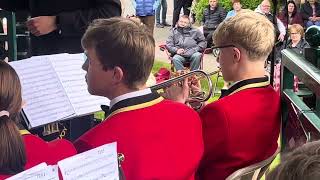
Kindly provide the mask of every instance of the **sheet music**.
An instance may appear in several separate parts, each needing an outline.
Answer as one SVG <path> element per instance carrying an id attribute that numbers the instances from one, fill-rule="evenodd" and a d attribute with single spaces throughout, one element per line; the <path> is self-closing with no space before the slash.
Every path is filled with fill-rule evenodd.
<path id="1" fill-rule="evenodd" d="M 28 118 L 31 127 L 35 127 L 39 126 L 60 120 L 64 119 L 71 116 L 75 114 L 75 113 L 66 93 L 54 69 L 49 60 L 45 57 L 34 57 L 20 61 L 9 62 L 10 64 L 17 72 L 21 81 L 22 85 L 22 94 L 23 98 L 26 102 L 26 106 L 23 110 Z"/>
<path id="2" fill-rule="evenodd" d="M 59 180 L 58 169 L 58 167 L 56 166 L 47 166 L 47 164 L 45 163 L 41 163 L 41 164 L 22 172 L 18 174 L 6 179 L 7 180 Z"/>
<path id="3" fill-rule="evenodd" d="M 68 158 L 58 162 L 59 167 L 64 180 L 119 180 L 118 162 L 117 157 L 117 151 L 116 149 L 117 145 L 115 141 L 114 143 L 106 144 L 102 146 L 96 148 Z"/>
<path id="4" fill-rule="evenodd" d="M 109 105 L 109 101 L 106 97 L 102 97 L 90 95 L 87 89 L 87 84 L 85 80 L 85 76 L 86 72 L 82 68 L 84 61 L 84 56 L 81 52 L 81 54 L 60 54 L 52 55 L 48 56 L 59 77 L 72 104 L 77 115 L 83 115 L 99 111 L 101 111 L 100 105 L 104 104 L 105 105 Z"/>

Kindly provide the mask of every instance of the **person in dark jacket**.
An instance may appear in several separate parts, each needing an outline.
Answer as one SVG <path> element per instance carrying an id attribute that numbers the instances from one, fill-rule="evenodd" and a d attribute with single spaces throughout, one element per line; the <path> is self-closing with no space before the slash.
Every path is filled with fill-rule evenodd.
<path id="1" fill-rule="evenodd" d="M 291 49 L 297 53 L 298 54 L 303 55 L 304 53 L 304 49 L 310 47 L 310 46 L 306 40 L 304 38 L 304 30 L 302 26 L 298 24 L 294 24 L 289 28 L 290 40 L 288 41 L 287 48 Z"/>
<path id="2" fill-rule="evenodd" d="M 224 20 L 226 16 L 226 12 L 224 8 L 223 8 L 218 5 L 218 0 L 209 0 L 209 4 L 208 8 L 204 10 L 203 19 L 202 18 L 204 36 L 206 37 L 207 43 L 207 47 L 209 47 L 209 49 L 212 45 L 212 37 L 213 33 L 220 23 Z"/>
<path id="3" fill-rule="evenodd" d="M 203 35 L 199 30 L 191 27 L 190 21 L 188 16 L 184 15 L 185 16 L 181 16 L 178 22 L 178 26 L 172 29 L 167 41 L 166 40 L 166 45 L 170 53 L 176 54 L 173 57 L 173 61 L 176 71 L 184 69 L 183 63 L 190 60 L 190 69 L 193 70 L 199 69 L 200 65 L 201 55 L 200 51 L 205 49 L 206 45 L 205 37 Z"/>
<path id="4" fill-rule="evenodd" d="M 179 18 L 180 13 L 182 8 L 183 8 L 183 11 L 184 15 L 185 15 L 189 16 L 190 14 L 190 8 L 192 4 L 192 1 L 194 0 L 174 0 L 174 9 L 173 14 L 172 27 L 175 27 Z"/>
<path id="5" fill-rule="evenodd" d="M 121 5 L 120 0 L 55 0 L 53 1 L 45 0 L 0 0 L 0 8 L 11 11 L 29 10 L 31 17 L 26 23 L 27 27 L 31 34 L 31 55 L 44 55 L 60 53 L 79 53 L 83 51 L 81 47 L 81 38 L 90 22 L 95 19 L 100 18 L 108 18 L 121 15 Z"/>
<path id="6" fill-rule="evenodd" d="M 286 27 L 289 27 L 293 24 L 301 24 L 299 25 L 303 26 L 303 22 L 301 14 L 299 13 L 296 5 L 294 1 L 290 0 L 291 1 L 288 1 L 286 6 L 285 7 L 279 15 L 278 17 Z"/>
<path id="7" fill-rule="evenodd" d="M 315 1 L 317 0 L 307 0 L 309 1 L 305 3 L 301 6 L 301 10 L 300 11 L 306 27 L 308 28 L 310 26 L 315 25 L 320 26 L 320 4 Z"/>

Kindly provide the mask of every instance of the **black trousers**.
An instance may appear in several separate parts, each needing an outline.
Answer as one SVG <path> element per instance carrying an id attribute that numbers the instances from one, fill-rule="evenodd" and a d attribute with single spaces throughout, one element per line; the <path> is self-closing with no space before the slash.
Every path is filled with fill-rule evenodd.
<path id="1" fill-rule="evenodd" d="M 204 27 L 204 37 L 206 38 L 207 44 L 207 48 L 211 48 L 213 45 L 213 41 L 212 37 L 215 30 L 216 29 L 205 29 Z"/>
<path id="2" fill-rule="evenodd" d="M 183 9 L 184 15 L 188 15 L 189 17 L 190 13 L 190 8 L 192 4 L 192 1 L 194 0 L 174 0 L 174 6 L 173 17 L 172 26 L 174 27 L 176 24 L 179 18 L 180 13 L 181 9 L 182 7 Z"/>

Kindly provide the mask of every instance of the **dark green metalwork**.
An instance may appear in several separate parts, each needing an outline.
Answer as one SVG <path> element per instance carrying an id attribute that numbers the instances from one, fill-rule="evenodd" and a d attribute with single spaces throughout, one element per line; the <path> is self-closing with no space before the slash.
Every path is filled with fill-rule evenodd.
<path id="1" fill-rule="evenodd" d="M 13 61 L 17 60 L 17 50 L 16 31 L 16 24 L 15 15 L 13 12 L 9 12 L 4 10 L 0 10 L 0 19 L 5 18 L 7 19 L 7 34 L 1 33 L 0 36 L 0 42 L 8 41 L 8 51 L 7 55 L 9 59 L 9 61 Z"/>
<path id="2" fill-rule="evenodd" d="M 305 49 L 305 57 L 297 54 L 291 49 L 287 49 L 282 51 L 281 77 L 281 96 L 283 101 L 282 106 L 282 110 L 283 132 L 285 132 L 286 126 L 288 122 L 288 111 L 289 107 L 287 102 L 289 102 L 296 108 L 297 112 L 298 121 L 300 121 L 301 125 L 306 123 L 311 125 L 313 127 L 310 129 L 302 127 L 307 140 L 313 140 L 315 136 L 312 138 L 310 134 L 314 134 L 315 132 L 320 135 L 320 109 L 320 105 L 318 97 L 320 97 L 320 50 L 318 46 L 320 42 L 320 29 L 313 29 L 311 30 L 309 29 L 307 36 L 313 47 Z M 309 90 L 315 95 L 316 99 L 315 107 L 309 107 L 306 103 L 303 98 L 298 96 L 299 92 L 294 92 L 293 89 L 294 81 L 293 83 L 294 75 L 298 77 Z M 285 147 L 286 134 L 284 133 L 282 135 L 282 147 Z"/>

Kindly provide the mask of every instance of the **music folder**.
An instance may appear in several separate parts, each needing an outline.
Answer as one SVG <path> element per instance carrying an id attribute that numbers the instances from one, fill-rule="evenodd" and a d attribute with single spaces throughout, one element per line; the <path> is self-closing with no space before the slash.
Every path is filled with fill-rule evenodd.
<path id="1" fill-rule="evenodd" d="M 23 109 L 23 116 L 27 124 L 29 129 L 36 127 L 45 125 L 49 123 L 70 119 L 76 117 L 87 115 L 101 110 L 99 105 L 109 105 L 109 100 L 104 97 L 90 95 L 87 89 L 85 78 L 86 71 L 82 70 L 82 65 L 84 62 L 84 54 L 60 54 L 40 56 L 36 56 L 26 59 L 18 61 L 14 61 L 9 63 L 16 71 L 20 79 L 22 88 L 22 98 L 26 103 Z"/>

